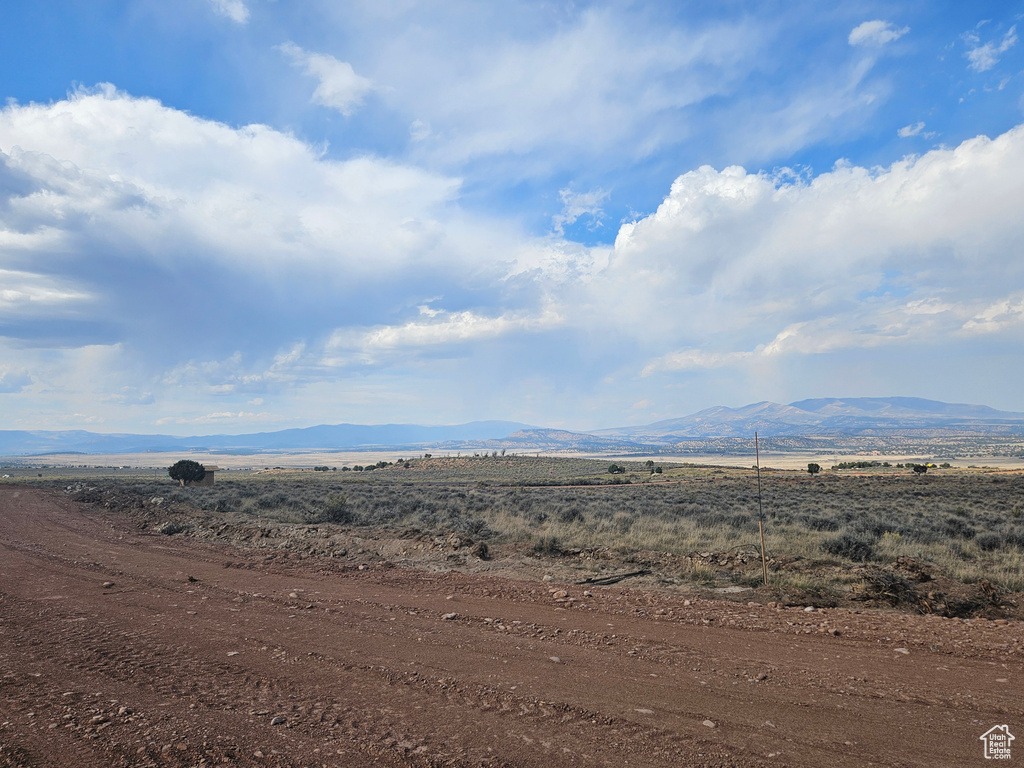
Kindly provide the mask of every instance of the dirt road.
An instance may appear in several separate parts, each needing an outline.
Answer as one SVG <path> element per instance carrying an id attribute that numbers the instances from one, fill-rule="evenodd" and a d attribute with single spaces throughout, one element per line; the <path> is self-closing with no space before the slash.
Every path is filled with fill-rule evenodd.
<path id="1" fill-rule="evenodd" d="M 986 765 L 980 735 L 1002 723 L 1022 739 L 1013 760 L 1024 760 L 1024 635 L 1018 622 L 969 621 L 841 610 L 809 611 L 651 595 L 617 587 L 583 587 L 414 570 L 263 553 L 140 531 L 117 515 L 37 490 L 4 486 L 0 491 L 0 766 L 418 766 L 743 766 Z"/>

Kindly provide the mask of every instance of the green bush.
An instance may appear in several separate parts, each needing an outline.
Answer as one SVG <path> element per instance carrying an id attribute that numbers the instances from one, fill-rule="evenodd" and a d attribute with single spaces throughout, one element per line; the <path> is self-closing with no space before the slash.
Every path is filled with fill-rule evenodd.
<path id="1" fill-rule="evenodd" d="M 183 486 L 189 483 L 199 482 L 203 480 L 205 476 L 205 467 L 196 461 L 184 459 L 177 462 L 168 468 L 168 473 L 172 480 L 177 480 Z"/>

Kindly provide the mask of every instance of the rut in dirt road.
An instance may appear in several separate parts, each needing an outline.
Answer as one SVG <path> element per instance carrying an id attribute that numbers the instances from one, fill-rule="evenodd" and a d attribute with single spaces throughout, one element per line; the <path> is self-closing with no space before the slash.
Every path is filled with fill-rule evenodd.
<path id="1" fill-rule="evenodd" d="M 0 766 L 272 765 L 277 766 L 545 766 L 970 765 L 983 759 L 980 735 L 997 723 L 1023 730 L 1021 626 L 837 610 L 816 613 L 649 595 L 617 587 L 567 587 L 453 573 L 434 573 L 323 560 L 268 559 L 262 553 L 138 531 L 124 518 L 37 490 L 2 487 L 0 505 Z"/>

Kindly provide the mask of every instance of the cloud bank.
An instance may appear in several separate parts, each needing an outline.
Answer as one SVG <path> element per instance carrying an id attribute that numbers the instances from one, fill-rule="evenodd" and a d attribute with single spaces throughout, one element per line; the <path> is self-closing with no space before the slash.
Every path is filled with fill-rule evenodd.
<path id="1" fill-rule="evenodd" d="M 266 426 L 333 421 L 388 421 L 433 409 L 441 422 L 496 416 L 551 424 L 568 417 L 588 425 L 615 425 L 622 413 L 601 416 L 612 402 L 644 403 L 673 412 L 680 397 L 741 398 L 753 380 L 791 392 L 807 380 L 816 391 L 854 376 L 863 350 L 897 354 L 896 367 L 910 383 L 938 375 L 936 359 L 960 359 L 985 346 L 1019 350 L 1024 338 L 1024 263 L 1017 257 L 1024 230 L 1017 203 L 1024 198 L 1024 126 L 868 169 L 841 161 L 825 173 L 701 166 L 678 176 L 656 210 L 622 224 L 612 245 L 587 247 L 567 239 L 558 227 L 601 214 L 608 192 L 562 190 L 563 213 L 548 236 L 532 235 L 516 223 L 466 209 L 460 178 L 368 154 L 338 161 L 295 135 L 263 125 L 228 126 L 102 85 L 49 104 L 8 104 L 0 114 L 0 391 L 39 426 L 63 426 L 83 412 L 105 424 Z M 999 356 L 977 370 L 992 376 Z"/>

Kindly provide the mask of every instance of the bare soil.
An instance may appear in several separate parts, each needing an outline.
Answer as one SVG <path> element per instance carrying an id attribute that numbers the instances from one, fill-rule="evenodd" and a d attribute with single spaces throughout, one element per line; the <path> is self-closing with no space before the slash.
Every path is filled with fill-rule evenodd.
<path id="1" fill-rule="evenodd" d="M 364 563 L 301 553 L 275 552 L 141 529 L 125 515 L 36 488 L 0 486 L 0 766 L 622 766 L 964 766 L 985 764 L 980 736 L 996 724 L 1024 732 L 1024 631 L 1017 620 L 957 619 L 845 608 L 807 609 L 691 598 L 619 586 L 599 587 L 507 578 L 492 572 L 429 571 L 368 557 Z"/>

